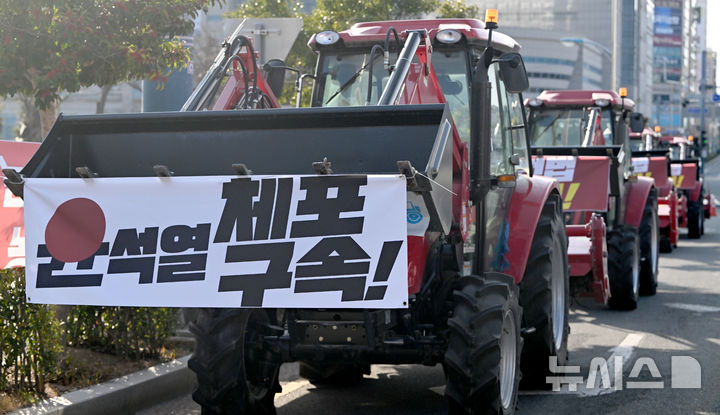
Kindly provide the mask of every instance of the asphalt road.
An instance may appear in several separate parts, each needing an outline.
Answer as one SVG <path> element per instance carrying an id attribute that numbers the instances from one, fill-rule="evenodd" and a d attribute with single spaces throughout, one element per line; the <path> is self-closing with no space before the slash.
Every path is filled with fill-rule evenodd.
<path id="1" fill-rule="evenodd" d="M 652 297 L 642 297 L 637 310 L 630 312 L 615 312 L 596 305 L 588 298 L 574 303 L 571 309 L 570 359 L 568 365 L 580 366 L 580 374 L 566 376 L 582 376 L 583 382 L 574 392 L 566 386 L 559 391 L 522 391 L 517 412 L 522 415 L 555 413 L 560 414 L 720 414 L 720 217 L 706 222 L 705 236 L 699 240 L 688 240 L 683 232 L 678 248 L 671 253 L 661 255 L 658 293 Z M 376 365 L 360 385 L 351 388 L 315 387 L 297 376 L 297 365 L 284 365 L 281 374 L 283 391 L 275 400 L 279 415 L 321 413 L 325 415 L 446 414 L 443 373 L 440 367 Z M 145 410 L 139 414 L 172 414 L 179 415 L 200 414 L 200 409 L 188 396 Z M 605 389 L 600 381 L 602 372 L 597 371 L 596 382 L 589 385 L 587 378 L 594 358 L 596 365 L 609 360 L 608 377 L 613 386 Z M 720 157 L 706 166 L 706 181 L 720 198 Z M 622 383 L 614 379 L 616 359 L 622 359 Z M 699 363 L 701 374 L 696 380 L 693 359 Z M 673 388 L 679 385 L 693 388 Z"/>

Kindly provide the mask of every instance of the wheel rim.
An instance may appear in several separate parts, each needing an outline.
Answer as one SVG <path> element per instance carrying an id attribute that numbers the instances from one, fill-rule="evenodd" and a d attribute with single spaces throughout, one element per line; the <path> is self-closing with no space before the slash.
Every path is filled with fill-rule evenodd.
<path id="1" fill-rule="evenodd" d="M 263 345 L 262 325 L 268 323 L 269 319 L 267 315 L 264 311 L 254 311 L 249 314 L 245 330 L 244 347 L 244 372 L 246 382 L 250 396 L 257 400 L 264 398 L 268 393 L 272 387 L 273 375 L 267 372 L 267 368 L 272 365 L 266 364 L 267 357 Z"/>
<path id="2" fill-rule="evenodd" d="M 556 351 L 560 349 L 564 338 L 566 297 L 565 294 L 565 271 L 561 268 L 564 263 L 563 252 L 556 238 L 552 255 L 552 281 L 551 285 L 552 305 L 552 324 L 554 344 Z"/>
<path id="3" fill-rule="evenodd" d="M 658 242 L 659 234 L 657 216 L 655 216 L 655 221 L 653 221 L 651 231 L 651 266 L 653 277 L 657 272 L 659 251 L 659 244 Z"/>
<path id="4" fill-rule="evenodd" d="M 511 405 L 514 393 L 517 350 L 517 338 L 515 318 L 513 314 L 512 310 L 507 310 L 504 315 L 500 343 L 500 347 L 501 357 L 499 371 L 500 391 L 501 401 L 503 408 L 507 408 Z"/>
<path id="5" fill-rule="evenodd" d="M 633 295 L 637 297 L 639 290 L 639 260 L 640 256 L 639 252 L 639 247 L 637 243 L 633 253 L 632 275 L 632 279 Z"/>

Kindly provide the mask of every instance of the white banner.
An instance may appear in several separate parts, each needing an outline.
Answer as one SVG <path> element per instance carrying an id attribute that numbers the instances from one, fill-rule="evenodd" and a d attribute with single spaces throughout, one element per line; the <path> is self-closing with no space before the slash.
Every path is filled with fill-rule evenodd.
<path id="1" fill-rule="evenodd" d="M 649 157 L 636 157 L 632 159 L 633 173 L 637 174 L 644 173 L 648 172 L 650 160 Z"/>
<path id="2" fill-rule="evenodd" d="M 25 204 L 27 301 L 34 303 L 139 306 L 313 308 L 407 308 L 407 262 L 406 179 L 399 175 L 330 176 L 288 176 L 56 179 L 26 179 L 24 191 Z"/>

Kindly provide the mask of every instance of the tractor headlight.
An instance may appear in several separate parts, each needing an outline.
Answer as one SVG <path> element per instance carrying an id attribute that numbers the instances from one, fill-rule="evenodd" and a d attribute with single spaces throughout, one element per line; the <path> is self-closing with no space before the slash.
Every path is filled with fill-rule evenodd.
<path id="1" fill-rule="evenodd" d="M 462 39 L 462 34 L 455 30 L 450 29 L 446 29 L 440 31 L 436 34 L 435 39 L 440 42 L 446 44 L 454 44 L 458 42 Z"/>
<path id="2" fill-rule="evenodd" d="M 533 99 L 528 100 L 528 105 L 531 107 L 539 107 L 543 105 L 543 101 L 540 101 L 542 100 L 535 98 L 531 98 Z"/>
<path id="3" fill-rule="evenodd" d="M 600 107 L 604 107 L 609 105 L 609 100 L 607 99 L 597 99 L 594 101 L 595 105 L 596 105 Z"/>
<path id="4" fill-rule="evenodd" d="M 320 45 L 326 46 L 335 44 L 339 41 L 340 37 L 338 33 L 333 31 L 323 31 L 316 34 L 315 39 L 316 43 Z"/>

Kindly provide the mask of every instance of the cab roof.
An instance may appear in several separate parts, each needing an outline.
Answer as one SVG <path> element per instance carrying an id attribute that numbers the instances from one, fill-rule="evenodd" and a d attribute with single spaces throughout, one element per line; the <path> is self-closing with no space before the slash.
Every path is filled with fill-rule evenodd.
<path id="1" fill-rule="evenodd" d="M 338 33 L 345 45 L 360 46 L 366 44 L 375 44 L 384 42 L 386 34 L 389 28 L 394 27 L 402 42 L 407 36 L 407 31 L 425 30 L 433 40 L 438 31 L 450 29 L 460 32 L 465 38 L 469 44 L 486 47 L 489 31 L 485 29 L 485 22 L 475 19 L 418 19 L 412 20 L 380 21 L 356 23 L 349 29 Z M 492 46 L 503 52 L 520 52 L 521 46 L 513 38 L 494 30 L 492 36 Z M 308 43 L 311 48 L 317 49 L 314 34 Z"/>
<path id="2" fill-rule="evenodd" d="M 665 142 L 671 144 L 691 144 L 692 142 L 687 138 L 683 136 L 662 136 L 660 139 L 661 142 Z"/>
<path id="3" fill-rule="evenodd" d="M 657 138 L 660 136 L 658 132 L 657 134 L 653 129 L 646 127 L 645 127 L 642 132 L 630 132 L 629 136 L 630 136 L 631 139 L 640 139 L 645 136 L 648 135 L 653 136 L 651 137 Z"/>
<path id="4" fill-rule="evenodd" d="M 628 98 L 622 99 L 616 92 L 609 90 L 545 90 L 534 99 L 541 100 L 544 106 L 561 107 L 577 107 L 596 106 L 595 101 L 600 99 L 607 100 L 612 107 L 616 109 L 622 108 L 632 111 L 635 106 L 634 101 Z"/>

